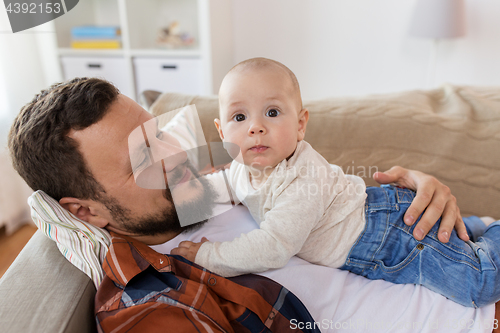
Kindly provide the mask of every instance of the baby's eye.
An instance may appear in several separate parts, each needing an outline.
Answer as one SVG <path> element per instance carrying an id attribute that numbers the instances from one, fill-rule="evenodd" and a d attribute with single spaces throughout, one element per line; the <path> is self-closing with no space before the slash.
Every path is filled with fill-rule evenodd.
<path id="1" fill-rule="evenodd" d="M 277 117 L 280 112 L 278 110 L 274 109 L 271 109 L 267 111 L 266 116 L 273 117 Z"/>
<path id="2" fill-rule="evenodd" d="M 246 118 L 247 117 L 243 114 L 238 114 L 234 116 L 234 120 L 238 122 L 244 121 Z"/>

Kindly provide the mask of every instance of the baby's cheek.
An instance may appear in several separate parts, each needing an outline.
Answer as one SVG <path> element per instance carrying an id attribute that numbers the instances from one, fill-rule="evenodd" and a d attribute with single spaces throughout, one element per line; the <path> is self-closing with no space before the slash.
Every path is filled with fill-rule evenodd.
<path id="1" fill-rule="evenodd" d="M 238 155 L 234 157 L 232 157 L 234 160 L 241 164 L 245 164 L 245 162 L 242 152 L 240 151 Z M 248 160 L 247 163 L 248 165 Z"/>
<path id="2" fill-rule="evenodd" d="M 223 145 L 224 148 L 232 159 L 236 159 L 240 154 L 241 156 L 241 151 L 240 147 L 236 144 L 227 140 L 224 140 Z"/>

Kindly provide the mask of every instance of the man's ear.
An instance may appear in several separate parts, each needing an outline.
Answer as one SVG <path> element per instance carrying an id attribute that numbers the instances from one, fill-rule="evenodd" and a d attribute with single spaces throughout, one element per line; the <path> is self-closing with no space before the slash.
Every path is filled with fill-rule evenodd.
<path id="1" fill-rule="evenodd" d="M 108 219 L 104 215 L 99 203 L 95 201 L 91 200 L 85 200 L 69 197 L 64 197 L 59 200 L 60 205 L 67 210 L 80 219 L 93 225 L 102 228 L 106 227 L 109 223 Z"/>
<path id="2" fill-rule="evenodd" d="M 224 135 L 222 131 L 221 125 L 221 121 L 217 118 L 215 120 L 214 118 L 214 123 L 216 127 L 220 137 L 223 142 L 224 140 Z"/>
<path id="3" fill-rule="evenodd" d="M 297 141 L 300 141 L 304 139 L 306 128 L 308 121 L 309 117 L 309 113 L 307 109 L 303 109 L 299 112 L 298 121 L 298 128 Z"/>

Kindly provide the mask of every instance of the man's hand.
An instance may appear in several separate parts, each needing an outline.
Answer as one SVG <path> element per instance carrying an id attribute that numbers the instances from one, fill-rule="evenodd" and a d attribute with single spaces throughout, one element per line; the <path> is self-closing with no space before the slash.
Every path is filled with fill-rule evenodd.
<path id="1" fill-rule="evenodd" d="M 203 243 L 208 241 L 208 239 L 204 237 L 203 237 L 201 241 L 202 242 L 197 243 L 189 241 L 184 241 L 180 242 L 178 247 L 171 250 L 170 254 L 175 255 L 180 255 L 193 262 L 195 262 L 196 255 L 199 250 L 199 249 Z"/>
<path id="2" fill-rule="evenodd" d="M 421 240 L 425 236 L 441 216 L 442 218 L 438 234 L 439 240 L 444 243 L 448 242 L 453 227 L 455 228 L 459 237 L 465 241 L 470 240 L 467 232 L 454 196 L 451 193 L 450 189 L 439 181 L 434 177 L 418 171 L 410 170 L 396 166 L 385 172 L 378 172 L 373 175 L 374 180 L 381 184 L 385 184 L 394 183 L 400 186 L 411 189 L 417 192 L 414 200 L 405 214 L 404 221 L 407 225 L 412 225 L 425 209 L 425 213 L 415 228 L 413 234 L 416 239 Z"/>

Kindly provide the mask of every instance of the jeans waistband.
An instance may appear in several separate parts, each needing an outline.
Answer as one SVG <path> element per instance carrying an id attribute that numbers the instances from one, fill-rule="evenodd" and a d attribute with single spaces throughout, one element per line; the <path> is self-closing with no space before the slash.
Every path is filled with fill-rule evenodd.
<path id="1" fill-rule="evenodd" d="M 400 204 L 411 204 L 414 198 L 416 193 L 409 189 L 397 187 L 390 185 L 383 185 L 380 187 L 367 187 L 366 191 L 367 195 L 366 202 L 366 211 L 389 210 L 394 210 L 398 211 L 400 208 Z"/>

